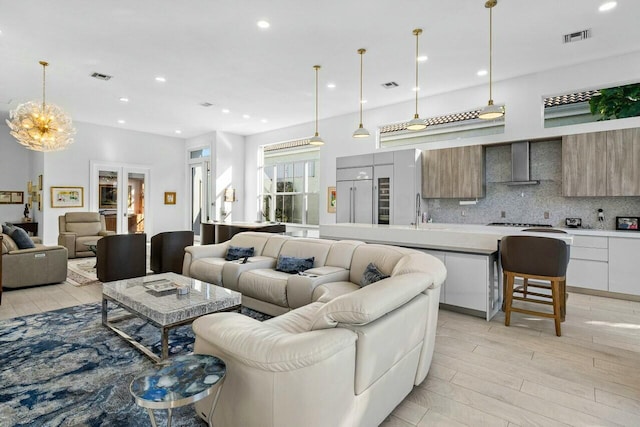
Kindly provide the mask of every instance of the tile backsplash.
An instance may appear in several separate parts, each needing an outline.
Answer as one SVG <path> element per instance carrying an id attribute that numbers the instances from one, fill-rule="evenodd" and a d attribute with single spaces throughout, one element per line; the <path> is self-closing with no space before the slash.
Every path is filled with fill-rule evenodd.
<path id="1" fill-rule="evenodd" d="M 640 197 L 562 197 L 562 153 L 561 140 L 548 141 L 531 143 L 530 148 L 531 179 L 540 181 L 540 185 L 508 186 L 502 182 L 511 181 L 511 154 L 509 145 L 486 147 L 486 195 L 474 205 L 459 205 L 459 199 L 425 199 L 429 215 L 434 222 L 448 223 L 486 224 L 492 222 L 501 222 L 550 224 L 554 226 L 564 226 L 566 217 L 580 217 L 584 228 L 594 228 L 615 229 L 615 216 L 640 216 Z M 597 213 L 599 208 L 604 209 L 605 219 L 603 224 L 598 224 Z M 545 219 L 545 211 L 550 216 Z M 501 217 L 503 211 L 505 216 Z"/>

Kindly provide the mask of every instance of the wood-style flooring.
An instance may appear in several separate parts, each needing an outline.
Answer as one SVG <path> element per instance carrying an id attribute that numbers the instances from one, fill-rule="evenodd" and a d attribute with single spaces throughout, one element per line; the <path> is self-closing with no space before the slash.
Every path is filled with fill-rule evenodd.
<path id="1" fill-rule="evenodd" d="M 381 427 L 434 426 L 536 426 L 607 426 L 611 425 L 640 426 L 640 303 L 572 293 L 568 299 L 566 320 L 562 325 L 562 337 L 556 337 L 552 320 L 513 313 L 511 327 L 504 327 L 502 314 L 489 321 L 440 309 L 438 331 L 433 362 L 427 379 L 413 390 Z M 78 287 L 67 284 L 55 285 L 5 292 L 0 310 L 0 319 L 15 317 L 87 303 L 101 301 L 101 285 Z"/>

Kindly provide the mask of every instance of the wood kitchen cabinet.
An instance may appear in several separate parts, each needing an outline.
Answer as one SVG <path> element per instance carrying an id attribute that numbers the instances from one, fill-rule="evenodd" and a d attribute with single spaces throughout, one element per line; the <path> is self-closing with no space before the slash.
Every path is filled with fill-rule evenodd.
<path id="1" fill-rule="evenodd" d="M 562 148 L 563 196 L 568 197 L 609 196 L 640 196 L 640 128 L 628 129 L 563 136 Z"/>
<path id="2" fill-rule="evenodd" d="M 484 197 L 485 189 L 485 176 L 484 147 L 479 145 L 435 150 L 426 150 L 422 152 L 423 177 L 422 186 L 422 196 L 426 198 L 471 198 Z"/>

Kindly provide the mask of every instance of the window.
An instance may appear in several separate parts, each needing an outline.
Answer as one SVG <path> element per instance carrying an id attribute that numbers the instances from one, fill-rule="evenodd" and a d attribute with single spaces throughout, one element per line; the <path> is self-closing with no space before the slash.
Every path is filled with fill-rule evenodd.
<path id="1" fill-rule="evenodd" d="M 261 174 L 262 179 L 260 199 L 262 219 L 269 221 L 275 221 L 289 223 L 315 225 L 319 225 L 319 153 L 319 149 L 311 148 L 306 144 L 291 148 L 278 148 L 264 147 L 263 163 Z M 286 146 L 291 147 L 291 143 Z"/>

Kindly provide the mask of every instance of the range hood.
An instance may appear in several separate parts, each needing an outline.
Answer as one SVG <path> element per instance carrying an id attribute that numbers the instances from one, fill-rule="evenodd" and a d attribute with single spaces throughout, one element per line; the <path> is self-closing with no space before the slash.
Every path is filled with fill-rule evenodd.
<path id="1" fill-rule="evenodd" d="M 528 140 L 523 142 L 516 142 L 511 144 L 511 165 L 512 177 L 511 181 L 505 182 L 505 184 L 514 186 L 515 185 L 534 185 L 539 184 L 539 180 L 531 180 L 530 175 L 530 144 Z"/>

